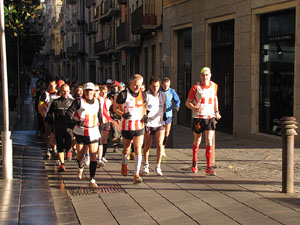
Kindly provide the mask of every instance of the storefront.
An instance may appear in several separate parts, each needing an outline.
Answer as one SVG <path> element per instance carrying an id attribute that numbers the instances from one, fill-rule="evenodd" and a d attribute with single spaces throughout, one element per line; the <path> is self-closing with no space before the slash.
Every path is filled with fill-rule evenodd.
<path id="1" fill-rule="evenodd" d="M 178 50 L 177 54 L 178 58 L 178 68 L 177 75 L 178 73 L 177 88 L 177 93 L 181 101 L 181 108 L 178 114 L 178 124 L 185 126 L 190 127 L 191 123 L 191 110 L 184 106 L 185 103 L 192 84 L 191 79 L 192 71 L 191 73 L 192 67 L 192 28 L 187 28 L 185 29 L 177 30 L 178 44 L 177 48 Z"/>
<path id="2" fill-rule="evenodd" d="M 259 131 L 264 133 L 277 134 L 279 133 L 278 122 L 281 117 L 286 116 L 293 116 L 294 104 L 294 72 L 295 50 L 295 10 L 290 10 L 280 11 L 275 13 L 265 14 L 260 17 L 260 68 L 259 103 Z"/>
<path id="3" fill-rule="evenodd" d="M 229 133 L 233 133 L 233 108 L 234 86 L 234 20 L 222 21 L 224 22 L 213 23 L 211 26 L 211 60 L 212 80 L 218 84 L 218 91 L 219 109 L 222 116 L 222 120 L 218 121 L 218 130 Z"/>

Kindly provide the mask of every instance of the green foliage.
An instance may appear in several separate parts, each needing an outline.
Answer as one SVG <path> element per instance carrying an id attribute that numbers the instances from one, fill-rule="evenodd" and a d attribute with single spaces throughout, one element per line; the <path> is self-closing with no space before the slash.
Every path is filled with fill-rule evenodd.
<path id="1" fill-rule="evenodd" d="M 40 51 L 44 43 L 44 40 L 42 32 L 42 19 L 41 0 L 4 0 L 4 5 L 5 27 L 7 55 L 8 69 L 8 74 L 12 82 L 15 82 L 15 77 L 17 73 L 18 64 L 17 57 L 17 38 L 19 42 L 20 61 L 21 68 L 31 65 L 33 59 L 36 53 Z"/>
<path id="2" fill-rule="evenodd" d="M 40 0 L 5 0 L 4 3 L 5 28 L 7 33 L 14 36 L 20 35 L 24 35 L 26 32 L 26 24 L 27 24 L 31 21 L 36 19 L 37 15 L 38 14 L 41 7 L 41 5 Z"/>

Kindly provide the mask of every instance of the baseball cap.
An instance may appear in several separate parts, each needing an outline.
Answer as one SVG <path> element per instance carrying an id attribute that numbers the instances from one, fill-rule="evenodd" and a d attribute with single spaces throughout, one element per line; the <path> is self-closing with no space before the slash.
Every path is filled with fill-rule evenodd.
<path id="1" fill-rule="evenodd" d="M 115 81 L 111 84 L 114 84 L 118 86 L 120 89 L 121 87 L 121 86 L 119 82 L 117 81 Z"/>
<path id="2" fill-rule="evenodd" d="M 64 84 L 66 83 L 62 80 L 58 80 L 57 82 L 57 86 L 60 87 Z"/>
<path id="3" fill-rule="evenodd" d="M 84 90 L 94 90 L 94 84 L 91 82 L 87 82 L 84 87 Z"/>
<path id="4" fill-rule="evenodd" d="M 107 79 L 106 84 L 112 84 L 114 82 L 110 79 Z"/>

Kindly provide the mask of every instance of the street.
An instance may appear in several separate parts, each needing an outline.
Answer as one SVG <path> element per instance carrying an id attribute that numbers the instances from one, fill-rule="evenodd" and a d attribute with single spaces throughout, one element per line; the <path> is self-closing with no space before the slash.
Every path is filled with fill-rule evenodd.
<path id="1" fill-rule="evenodd" d="M 88 188 L 89 169 L 85 168 L 83 180 L 76 180 L 77 164 L 74 159 L 70 162 L 66 161 L 66 172 L 59 173 L 54 159 L 45 159 L 45 144 L 37 142 L 35 136 L 35 117 L 30 99 L 26 99 L 21 119 L 13 124 L 14 172 L 14 181 L 0 180 L 0 224 L 298 224 L 300 217 L 300 206 L 299 202 L 300 192 L 300 150 L 295 148 L 295 194 L 289 195 L 281 193 L 281 152 L 280 139 L 272 143 L 244 140 L 237 140 L 226 134 L 217 132 L 216 137 L 216 177 L 208 177 L 204 176 L 205 160 L 203 146 L 199 152 L 200 166 L 199 172 L 194 174 L 190 170 L 192 152 L 190 146 L 193 139 L 191 129 L 179 126 L 174 126 L 174 149 L 167 149 L 167 157 L 163 158 L 162 169 L 164 176 L 160 177 L 154 173 L 155 163 L 155 148 L 150 151 L 150 175 L 142 176 L 144 183 L 137 185 L 133 185 L 133 161 L 129 161 L 129 173 L 127 177 L 121 176 L 121 151 L 114 153 L 111 147 L 108 147 L 107 162 L 104 168 L 97 169 L 96 178 L 99 188 L 95 189 Z"/>

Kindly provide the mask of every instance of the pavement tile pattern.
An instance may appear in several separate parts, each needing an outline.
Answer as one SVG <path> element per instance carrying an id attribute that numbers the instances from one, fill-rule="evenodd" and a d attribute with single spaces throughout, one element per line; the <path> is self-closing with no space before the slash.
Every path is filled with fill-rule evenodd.
<path id="1" fill-rule="evenodd" d="M 85 168 L 83 180 L 76 180 L 77 168 L 76 160 L 66 161 L 66 172 L 59 173 L 54 158 L 46 159 L 45 154 L 45 144 L 36 140 L 34 129 L 35 125 L 33 108 L 30 101 L 27 101 L 27 107 L 14 129 L 13 136 L 14 168 L 14 181 L 0 180 L 0 224 L 140 224 L 271 224 L 299 224 L 300 218 L 300 149 L 295 147 L 295 194 L 287 194 L 281 193 L 281 142 L 279 137 L 272 143 L 235 139 L 230 135 L 217 132 L 216 137 L 216 177 L 205 177 L 205 155 L 203 143 L 199 152 L 199 172 L 194 174 L 190 170 L 192 154 L 191 145 L 193 139 L 191 130 L 180 126 L 174 126 L 173 135 L 173 148 L 167 149 L 167 157 L 163 159 L 162 168 L 164 176 L 157 176 L 154 171 L 156 150 L 152 149 L 150 155 L 150 175 L 142 175 L 144 182 L 137 185 L 133 184 L 133 170 L 134 164 L 131 159 L 128 166 L 129 172 L 127 177 L 121 176 L 121 151 L 114 153 L 112 148 L 108 149 L 107 162 L 104 168 L 97 169 L 96 179 L 99 189 L 88 189 L 89 169 Z"/>

